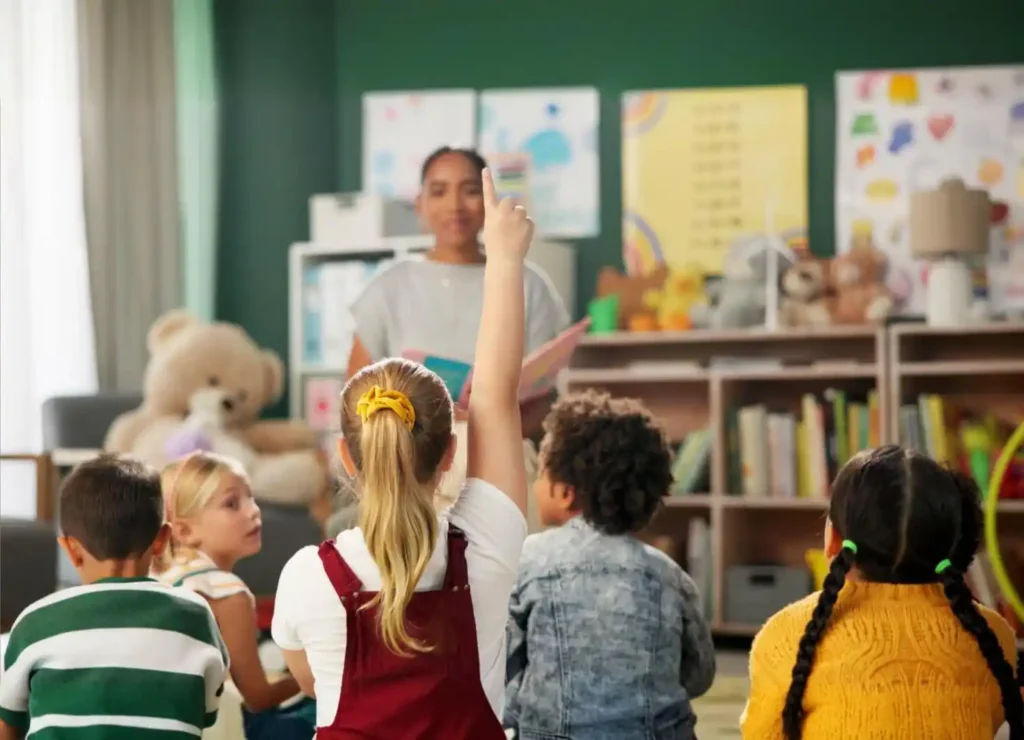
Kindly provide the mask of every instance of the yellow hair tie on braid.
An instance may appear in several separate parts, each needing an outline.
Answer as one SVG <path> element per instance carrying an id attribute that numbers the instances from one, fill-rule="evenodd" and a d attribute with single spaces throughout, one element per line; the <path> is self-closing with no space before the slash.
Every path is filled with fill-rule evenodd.
<path id="1" fill-rule="evenodd" d="M 359 398 L 357 405 L 357 411 L 364 423 L 375 413 L 383 409 L 389 410 L 395 413 L 406 428 L 411 432 L 414 428 L 416 417 L 415 411 L 408 397 L 400 391 L 383 389 L 375 384 Z"/>

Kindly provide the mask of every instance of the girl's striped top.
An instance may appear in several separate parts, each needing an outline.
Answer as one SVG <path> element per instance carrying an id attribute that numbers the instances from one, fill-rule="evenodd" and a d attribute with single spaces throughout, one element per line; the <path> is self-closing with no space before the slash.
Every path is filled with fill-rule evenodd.
<path id="1" fill-rule="evenodd" d="M 3 659 L 4 670 L 0 680 L 0 721 L 27 732 L 34 740 L 165 740 L 195 738 L 215 722 L 219 700 L 228 671 L 228 655 L 211 610 L 203 598 L 187 589 L 169 587 L 150 578 L 107 578 L 93 584 L 61 590 L 34 603 L 19 616 L 12 629 Z"/>
<path id="2" fill-rule="evenodd" d="M 161 582 L 169 585 L 185 587 L 213 601 L 222 599 L 240 593 L 244 593 L 254 600 L 253 595 L 242 579 L 229 571 L 221 570 L 204 552 L 193 550 L 182 550 L 167 569 L 156 576 Z"/>

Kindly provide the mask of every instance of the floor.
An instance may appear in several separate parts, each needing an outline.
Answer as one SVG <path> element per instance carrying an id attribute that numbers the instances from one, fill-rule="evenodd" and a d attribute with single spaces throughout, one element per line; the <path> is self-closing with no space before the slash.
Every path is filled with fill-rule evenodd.
<path id="1" fill-rule="evenodd" d="M 710 691 L 704 696 L 694 701 L 694 709 L 697 716 L 697 736 L 702 740 L 736 740 L 741 737 L 738 722 L 746 701 L 748 691 L 747 666 L 747 653 L 743 651 L 724 651 L 720 650 L 716 657 L 717 666 L 716 679 Z"/>

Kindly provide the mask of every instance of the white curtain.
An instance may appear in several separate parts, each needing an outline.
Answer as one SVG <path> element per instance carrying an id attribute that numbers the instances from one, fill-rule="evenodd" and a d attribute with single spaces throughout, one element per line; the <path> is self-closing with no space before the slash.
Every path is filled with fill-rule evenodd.
<path id="1" fill-rule="evenodd" d="M 41 451 L 41 404 L 50 396 L 95 393 L 97 381 L 84 217 L 79 102 L 78 36 L 75 0 L 0 0 L 0 194 L 0 352 L 0 453 L 29 453 Z M 28 467 L 6 462 L 0 469 L 0 515 L 35 517 L 34 472 Z"/>

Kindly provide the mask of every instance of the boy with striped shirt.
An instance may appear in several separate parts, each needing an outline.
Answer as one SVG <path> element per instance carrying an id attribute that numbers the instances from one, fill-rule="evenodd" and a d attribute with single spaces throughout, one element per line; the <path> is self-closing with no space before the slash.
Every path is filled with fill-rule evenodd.
<path id="1" fill-rule="evenodd" d="M 159 474 L 137 463 L 104 456 L 78 466 L 64 482 L 60 496 L 60 544 L 81 576 L 83 585 L 53 593 L 26 609 L 14 623 L 4 657 L 4 671 L 0 679 L 0 740 L 19 740 L 29 733 L 34 740 L 169 740 L 195 738 L 215 722 L 219 699 L 228 670 L 228 655 L 206 600 L 187 589 L 170 587 L 147 577 L 153 556 L 167 544 Z"/>

